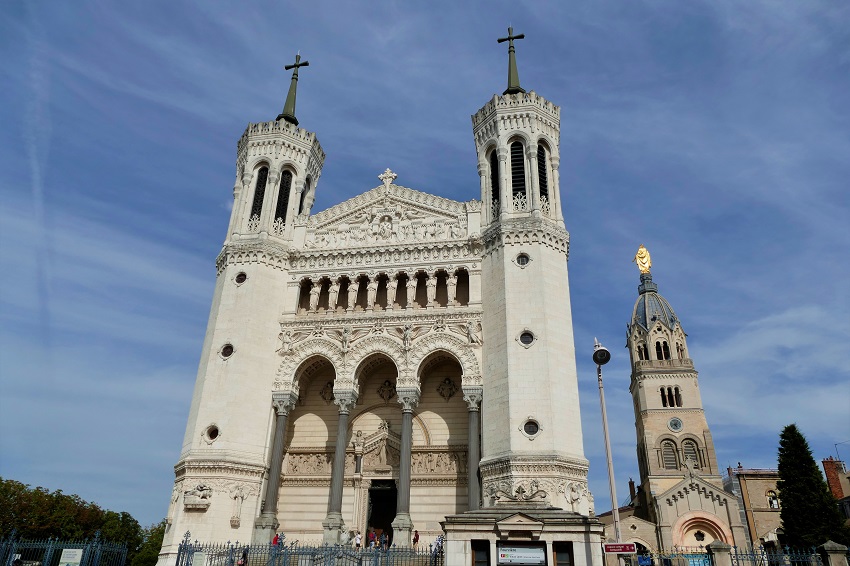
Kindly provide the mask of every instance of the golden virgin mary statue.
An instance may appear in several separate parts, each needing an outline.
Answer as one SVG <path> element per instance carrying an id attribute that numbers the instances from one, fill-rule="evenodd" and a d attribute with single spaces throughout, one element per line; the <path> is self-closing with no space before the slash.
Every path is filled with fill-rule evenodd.
<path id="1" fill-rule="evenodd" d="M 649 273 L 651 266 L 651 258 L 649 253 L 645 246 L 641 244 L 633 260 L 637 265 L 641 273 Z"/>

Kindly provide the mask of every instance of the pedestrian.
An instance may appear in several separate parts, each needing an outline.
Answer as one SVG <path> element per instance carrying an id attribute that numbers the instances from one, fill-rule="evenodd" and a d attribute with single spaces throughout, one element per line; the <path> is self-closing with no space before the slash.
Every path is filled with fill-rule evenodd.
<path id="1" fill-rule="evenodd" d="M 237 566 L 247 566 L 248 562 L 248 547 L 246 546 L 243 550 L 241 556 L 237 562 Z"/>
<path id="2" fill-rule="evenodd" d="M 419 539 L 419 535 L 418 530 L 414 530 L 414 532 L 412 540 L 412 544 L 414 551 L 417 550 Z"/>
<path id="3" fill-rule="evenodd" d="M 370 528 L 368 535 L 369 547 L 370 549 L 374 549 L 376 545 L 376 534 L 374 530 L 374 528 Z"/>
<path id="4" fill-rule="evenodd" d="M 355 546 L 355 547 L 358 551 L 361 547 L 362 540 L 362 536 L 359 530 L 358 530 L 354 538 Z"/>
<path id="5" fill-rule="evenodd" d="M 387 550 L 388 546 L 388 537 L 386 532 L 385 530 L 381 532 L 380 539 L 380 543 L 381 547 L 383 550 Z"/>
<path id="6" fill-rule="evenodd" d="M 431 551 L 431 558 L 430 562 L 432 566 L 436 566 L 439 561 L 439 556 L 442 554 L 443 536 L 444 535 L 440 534 L 435 541 Z"/>
<path id="7" fill-rule="evenodd" d="M 280 541 L 280 533 L 276 533 L 272 541 L 272 545 L 277 547 Z"/>

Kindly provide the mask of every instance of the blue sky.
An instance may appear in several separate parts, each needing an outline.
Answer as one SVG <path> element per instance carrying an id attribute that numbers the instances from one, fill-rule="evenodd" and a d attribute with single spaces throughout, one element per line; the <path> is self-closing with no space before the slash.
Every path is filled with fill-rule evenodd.
<path id="1" fill-rule="evenodd" d="M 594 367 L 590 361 L 594 336 L 610 348 L 614 357 L 604 372 L 620 501 L 627 495 L 626 481 L 637 474 L 625 331 L 637 295 L 638 273 L 631 259 L 641 242 L 652 251 L 654 279 L 679 316 L 688 335 L 720 466 L 774 467 L 780 428 L 795 421 L 807 436 L 817 459 L 836 454 L 834 444 L 850 440 L 850 103 L 850 6 L 846 2 L 717 1 L 703 2 L 267 2 L 7 2 L 0 10 L 0 191 L 0 261 L 0 476 L 79 495 L 150 524 L 165 516 L 214 286 L 214 261 L 225 235 L 234 180 L 236 143 L 247 123 L 274 119 L 282 108 L 290 76 L 282 69 L 299 49 L 311 65 L 301 73 L 297 111 L 301 126 L 317 133 L 327 155 L 314 210 L 321 210 L 380 184 L 376 176 L 389 166 L 405 186 L 464 201 L 479 196 L 470 115 L 506 86 L 506 47 L 495 43 L 510 23 L 527 37 L 516 44 L 521 84 L 561 106 L 561 188 L 571 244 L 570 271 L 585 446 L 598 513 L 610 507 Z M 849 443 L 838 454 L 850 459 Z"/>

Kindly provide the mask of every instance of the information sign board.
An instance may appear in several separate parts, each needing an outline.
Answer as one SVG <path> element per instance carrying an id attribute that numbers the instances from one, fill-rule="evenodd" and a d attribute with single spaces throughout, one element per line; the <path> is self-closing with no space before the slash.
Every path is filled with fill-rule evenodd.
<path id="1" fill-rule="evenodd" d="M 59 566 L 79 566 L 82 560 L 83 549 L 78 549 L 64 548 L 62 551 L 59 563 Z"/>
<path id="2" fill-rule="evenodd" d="M 546 565 L 545 547 L 517 546 L 501 546 L 497 548 L 498 554 L 497 565 L 526 565 L 531 566 Z"/>
<path id="3" fill-rule="evenodd" d="M 636 554 L 636 543 L 604 543 L 603 545 L 605 554 Z"/>

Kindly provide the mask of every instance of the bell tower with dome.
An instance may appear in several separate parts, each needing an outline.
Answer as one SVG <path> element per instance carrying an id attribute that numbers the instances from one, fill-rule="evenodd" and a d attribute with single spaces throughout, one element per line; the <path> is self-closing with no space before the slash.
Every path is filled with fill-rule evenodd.
<path id="1" fill-rule="evenodd" d="M 687 347 L 687 336 L 678 317 L 668 301 L 660 294 L 650 271 L 651 259 L 648 251 L 642 244 L 634 259 L 640 271 L 638 295 L 628 327 L 626 346 L 629 351 L 632 368 L 630 386 L 635 414 L 638 464 L 641 483 L 633 502 L 634 516 L 654 524 L 657 541 L 646 541 L 659 550 L 682 546 L 705 546 L 713 540 L 720 540 L 729 544 L 743 544 L 745 540 L 734 496 L 724 491 L 714 445 L 701 399 L 697 373 Z"/>

